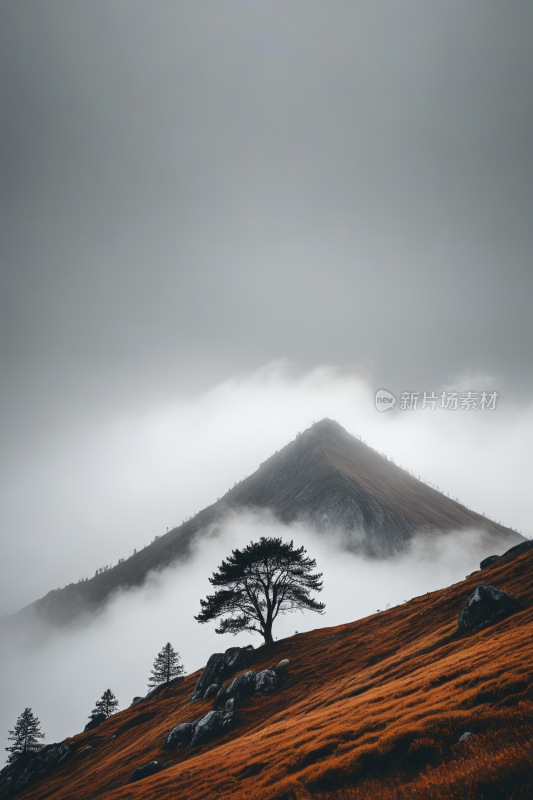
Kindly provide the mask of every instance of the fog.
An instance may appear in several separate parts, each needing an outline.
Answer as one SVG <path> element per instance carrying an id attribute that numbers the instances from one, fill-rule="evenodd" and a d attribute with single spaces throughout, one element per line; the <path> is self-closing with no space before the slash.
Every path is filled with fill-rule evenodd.
<path id="1" fill-rule="evenodd" d="M 61 631 L 33 621 L 9 634 L 2 632 L 0 678 L 3 687 L 8 687 L 0 714 L 0 730 L 7 731 L 24 708 L 29 706 L 39 718 L 48 743 L 79 733 L 86 723 L 96 701 L 110 687 L 120 701 L 120 709 L 125 709 L 136 695 L 145 695 L 150 670 L 156 655 L 168 640 L 178 652 L 188 675 L 203 666 L 211 653 L 224 651 L 228 647 L 252 643 L 257 648 L 263 640 L 256 634 L 218 635 L 214 632 L 217 623 L 198 624 L 192 617 L 200 611 L 199 599 L 214 591 L 207 579 L 234 547 L 240 548 L 262 536 L 280 536 L 306 548 L 308 555 L 317 560 L 317 570 L 323 573 L 323 590 L 317 597 L 327 605 L 324 614 L 296 612 L 277 617 L 273 635 L 280 640 L 295 633 L 348 622 L 401 603 L 421 594 L 461 580 L 478 566 L 481 536 L 475 530 L 451 533 L 432 541 L 415 538 L 408 553 L 384 563 L 348 553 L 342 549 L 342 532 L 323 537 L 298 524 L 281 526 L 266 513 L 237 513 L 215 530 L 207 531 L 190 561 L 152 576 L 145 587 L 117 595 L 98 618 L 82 626 Z"/>

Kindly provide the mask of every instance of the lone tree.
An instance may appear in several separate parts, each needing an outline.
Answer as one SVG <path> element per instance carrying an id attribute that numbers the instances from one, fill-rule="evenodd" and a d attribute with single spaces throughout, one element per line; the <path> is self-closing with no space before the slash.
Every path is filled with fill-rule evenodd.
<path id="1" fill-rule="evenodd" d="M 44 738 L 44 734 L 40 730 L 40 725 L 39 721 L 33 714 L 31 708 L 26 708 L 16 721 L 15 729 L 9 732 L 8 740 L 14 741 L 14 745 L 4 748 L 11 753 L 8 757 L 8 762 L 12 763 L 21 756 L 26 756 L 41 749 L 42 745 L 37 740 Z"/>
<path id="2" fill-rule="evenodd" d="M 93 719 L 100 714 L 104 714 L 106 718 L 113 714 L 118 708 L 119 702 L 111 690 L 107 688 L 100 699 L 96 702 L 95 707 L 88 718 Z"/>
<path id="3" fill-rule="evenodd" d="M 179 663 L 180 659 L 179 653 L 175 652 L 170 642 L 168 642 L 159 653 L 156 658 L 149 679 L 149 688 L 153 688 L 162 683 L 168 684 L 172 679 L 179 676 L 185 672 L 184 667 Z"/>
<path id="4" fill-rule="evenodd" d="M 236 549 L 209 579 L 212 586 L 217 587 L 216 593 L 205 600 L 200 600 L 201 612 L 194 618 L 201 624 L 226 615 L 215 630 L 219 634 L 252 631 L 262 634 L 267 644 L 273 644 L 272 629 L 273 623 L 278 615 L 299 610 L 311 610 L 321 614 L 326 606 L 310 596 L 310 591 L 320 592 L 322 588 L 322 573 L 312 574 L 316 561 L 303 555 L 307 552 L 303 547 L 294 550 L 293 542 L 287 543 L 280 538 L 261 537 L 259 542 L 252 542 L 242 550 Z"/>

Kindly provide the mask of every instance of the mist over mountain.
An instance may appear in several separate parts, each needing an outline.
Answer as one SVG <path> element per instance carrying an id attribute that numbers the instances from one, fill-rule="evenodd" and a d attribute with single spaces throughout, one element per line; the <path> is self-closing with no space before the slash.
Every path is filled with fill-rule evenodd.
<path id="1" fill-rule="evenodd" d="M 266 510 L 281 524 L 300 522 L 319 533 L 335 533 L 345 549 L 382 560 L 403 552 L 416 534 L 435 538 L 452 531 L 474 530 L 481 533 L 481 556 L 501 552 L 524 540 L 520 534 L 478 514 L 423 482 L 348 432 L 336 422 L 326 418 L 310 427 L 260 465 L 256 472 L 240 481 L 221 498 L 129 558 L 87 580 L 52 591 L 17 614 L 12 620 L 35 614 L 55 624 L 61 625 L 99 611 L 116 592 L 129 588 L 141 586 L 151 572 L 163 570 L 175 561 L 186 560 L 191 556 L 193 544 L 211 535 L 237 510 Z"/>

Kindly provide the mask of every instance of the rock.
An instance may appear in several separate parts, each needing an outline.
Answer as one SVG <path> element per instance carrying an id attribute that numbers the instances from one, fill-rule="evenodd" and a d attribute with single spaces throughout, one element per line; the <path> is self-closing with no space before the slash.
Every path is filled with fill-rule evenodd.
<path id="1" fill-rule="evenodd" d="M 242 648 L 237 647 L 229 648 L 223 653 L 216 653 L 211 655 L 205 667 L 196 684 L 191 701 L 195 702 L 205 697 L 205 693 L 212 684 L 222 684 L 224 680 L 238 670 L 244 668 L 250 664 L 253 658 L 254 649 L 252 645 Z"/>
<path id="2" fill-rule="evenodd" d="M 234 715 L 232 711 L 228 711 L 224 715 L 221 732 L 223 734 L 228 732 L 232 729 L 234 721 Z"/>
<path id="3" fill-rule="evenodd" d="M 252 696 L 255 693 L 256 673 L 251 670 L 237 676 L 229 686 L 227 689 L 226 699 L 234 698 L 237 703 L 242 702 Z"/>
<path id="4" fill-rule="evenodd" d="M 276 668 L 276 670 L 284 670 L 288 667 L 289 663 L 289 659 L 283 659 L 283 660 L 279 662 Z"/>
<path id="5" fill-rule="evenodd" d="M 254 649 L 252 645 L 243 648 L 237 647 L 227 649 L 224 654 L 224 667 L 225 677 L 229 677 L 237 671 L 243 669 L 249 665 L 253 659 Z"/>
<path id="6" fill-rule="evenodd" d="M 135 696 L 130 706 L 130 708 L 134 706 L 143 700 L 144 700 L 144 697 L 140 696 Z"/>
<path id="7" fill-rule="evenodd" d="M 130 778 L 130 782 L 135 782 L 155 774 L 159 772 L 163 769 L 163 765 L 156 761 L 152 761 L 138 767 L 132 773 Z"/>
<path id="8" fill-rule="evenodd" d="M 162 683 L 150 690 L 144 698 L 145 700 L 149 700 L 156 696 L 168 688 L 183 680 L 184 680 L 184 676 L 179 676 L 167 682 Z"/>
<path id="9" fill-rule="evenodd" d="M 228 697 L 228 686 L 221 688 L 216 697 L 213 707 L 214 710 L 222 710 L 225 708 L 226 702 L 229 698 Z"/>
<path id="10" fill-rule="evenodd" d="M 226 716 L 223 712 L 212 710 L 207 715 L 200 719 L 196 726 L 191 743 L 191 747 L 193 747 L 201 745 L 223 732 L 223 728 Z"/>
<path id="11" fill-rule="evenodd" d="M 86 725 L 83 732 L 86 732 L 94 729 L 104 722 L 107 718 L 106 714 L 101 713 L 93 716 L 90 720 Z"/>
<path id="12" fill-rule="evenodd" d="M 235 700 L 234 698 L 231 698 L 226 701 L 224 708 L 225 713 L 227 714 L 232 713 L 234 712 Z"/>
<path id="13" fill-rule="evenodd" d="M 458 621 L 458 629 L 460 633 L 477 630 L 500 621 L 511 614 L 521 610 L 522 606 L 514 597 L 502 591 L 487 585 L 478 585 L 460 611 Z"/>
<path id="14" fill-rule="evenodd" d="M 222 683 L 224 676 L 224 653 L 213 653 L 210 657 L 195 686 L 191 702 L 195 702 L 203 698 L 208 687 L 214 683 Z"/>
<path id="15" fill-rule="evenodd" d="M 196 727 L 197 723 L 185 722 L 177 725 L 172 729 L 165 739 L 162 746 L 163 750 L 172 750 L 179 747 L 184 747 L 190 744 Z"/>
<path id="16" fill-rule="evenodd" d="M 257 674 L 255 681 L 255 692 L 260 691 L 266 694 L 269 694 L 275 691 L 281 684 L 281 680 L 277 671 L 273 669 L 267 669 Z"/>
<path id="17" fill-rule="evenodd" d="M 212 683 L 207 689 L 204 695 L 204 699 L 208 699 L 217 695 L 220 690 L 221 686 L 217 683 Z"/>
<path id="18" fill-rule="evenodd" d="M 487 567 L 499 560 L 502 556 L 495 555 L 491 555 L 484 559 L 480 562 L 480 570 L 482 570 Z"/>
<path id="19" fill-rule="evenodd" d="M 70 758 L 74 754 L 76 745 L 70 747 L 62 742 L 43 746 L 29 755 L 21 756 L 0 770 L 0 798 L 12 797 L 48 775 L 55 769 Z"/>
<path id="20" fill-rule="evenodd" d="M 85 757 L 93 753 L 94 751 L 94 747 L 90 745 L 87 745 L 80 753 L 80 757 Z"/>
<path id="21" fill-rule="evenodd" d="M 471 738 L 474 739 L 479 737 L 475 734 L 470 732 L 465 732 L 465 733 L 461 735 L 458 741 L 461 743 Z"/>

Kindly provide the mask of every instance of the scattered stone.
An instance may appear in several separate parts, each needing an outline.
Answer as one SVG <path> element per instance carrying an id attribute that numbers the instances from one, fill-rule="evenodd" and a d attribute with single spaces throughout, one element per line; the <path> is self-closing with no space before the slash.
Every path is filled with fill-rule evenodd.
<path id="1" fill-rule="evenodd" d="M 106 714 L 101 713 L 93 716 L 90 720 L 86 725 L 84 729 L 84 733 L 90 731 L 94 729 L 104 722 L 107 718 Z"/>
<path id="2" fill-rule="evenodd" d="M 200 719 L 196 726 L 191 743 L 191 747 L 193 747 L 201 745 L 223 732 L 226 715 L 223 712 L 212 710 L 207 715 Z"/>
<path id="3" fill-rule="evenodd" d="M 484 559 L 480 562 L 480 570 L 482 570 L 502 558 L 502 556 L 495 555 L 491 555 Z"/>
<path id="4" fill-rule="evenodd" d="M 172 750 L 180 747 L 184 747 L 190 744 L 197 724 L 199 722 L 186 722 L 179 724 L 172 729 L 165 739 L 162 746 L 163 750 Z"/>
<path id="5" fill-rule="evenodd" d="M 227 689 L 226 699 L 234 698 L 237 703 L 243 702 L 254 694 L 256 682 L 256 673 L 251 670 L 237 676 L 229 686 Z"/>
<path id="6" fill-rule="evenodd" d="M 106 739 L 106 742 L 109 742 L 115 739 L 116 738 L 116 734 L 114 734 L 110 736 Z"/>
<path id="7" fill-rule="evenodd" d="M 208 699 L 217 695 L 220 690 L 221 686 L 217 683 L 212 683 L 207 689 L 204 695 L 204 699 Z"/>
<path id="8" fill-rule="evenodd" d="M 135 782 L 155 774 L 159 772 L 163 769 L 163 765 L 156 761 L 152 761 L 140 766 L 133 771 L 130 778 L 130 782 Z"/>
<path id="9" fill-rule="evenodd" d="M 473 738 L 474 739 L 479 737 L 475 734 L 470 732 L 465 732 L 465 733 L 461 735 L 458 741 L 461 743 L 469 739 L 469 738 Z"/>
<path id="10" fill-rule="evenodd" d="M 273 693 L 279 686 L 281 682 L 280 677 L 277 671 L 273 669 L 266 669 L 256 675 L 255 682 L 255 692 L 260 691 L 266 694 Z"/>
<path id="11" fill-rule="evenodd" d="M 511 614 L 521 610 L 522 606 L 514 597 L 502 591 L 487 585 L 478 585 L 460 611 L 458 621 L 458 632 L 474 631 L 498 622 Z"/>
<path id="12" fill-rule="evenodd" d="M 94 751 L 94 747 L 90 745 L 87 745 L 80 753 L 80 757 L 85 757 L 93 753 Z"/>

